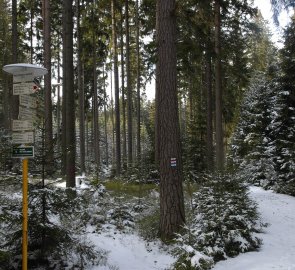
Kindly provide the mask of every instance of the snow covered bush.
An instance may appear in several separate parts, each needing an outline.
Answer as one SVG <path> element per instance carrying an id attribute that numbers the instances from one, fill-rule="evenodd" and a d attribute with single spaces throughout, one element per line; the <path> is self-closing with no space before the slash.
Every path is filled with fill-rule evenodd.
<path id="1" fill-rule="evenodd" d="M 217 261 L 236 256 L 240 253 L 257 249 L 260 245 L 260 241 L 255 234 L 260 230 L 260 225 L 258 222 L 258 216 L 255 203 L 249 199 L 246 187 L 238 182 L 231 176 L 222 176 L 218 175 L 213 179 L 207 180 L 204 185 L 198 191 L 193 194 L 193 207 L 191 217 L 184 228 L 184 232 L 178 235 L 176 253 L 178 259 L 175 265 L 175 269 L 211 269 L 212 265 Z"/>
<path id="2" fill-rule="evenodd" d="M 90 218 L 87 212 L 89 205 L 88 198 L 91 191 L 93 199 L 98 192 L 87 190 L 80 192 L 71 189 L 66 190 L 54 187 L 40 188 L 31 184 L 29 187 L 29 200 L 28 263 L 29 269 L 69 269 L 74 266 L 81 270 L 87 265 L 105 264 L 107 256 L 107 252 L 98 249 L 89 241 L 85 232 Z M 9 260 L 7 269 L 18 269 L 21 264 L 21 240 L 22 234 L 21 193 L 14 193 L 12 198 L 8 195 L 2 193 L 1 198 L 0 217 L 1 223 L 0 232 L 5 232 L 0 234 L 0 251 L 6 261 Z M 95 210 L 99 211 L 99 206 L 95 206 Z M 94 208 L 94 204 L 90 207 Z"/>

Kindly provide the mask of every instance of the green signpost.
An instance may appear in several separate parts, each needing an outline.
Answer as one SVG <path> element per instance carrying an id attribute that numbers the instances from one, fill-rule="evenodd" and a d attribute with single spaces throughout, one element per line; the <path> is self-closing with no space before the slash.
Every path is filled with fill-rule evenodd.
<path id="1" fill-rule="evenodd" d="M 34 156 L 34 146 L 26 146 L 24 147 L 13 147 L 12 150 L 12 158 L 33 158 Z"/>

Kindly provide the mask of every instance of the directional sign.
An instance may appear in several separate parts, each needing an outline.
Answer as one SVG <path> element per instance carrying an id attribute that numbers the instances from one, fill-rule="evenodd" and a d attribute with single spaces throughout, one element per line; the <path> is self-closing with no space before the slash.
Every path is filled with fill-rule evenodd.
<path id="1" fill-rule="evenodd" d="M 20 95 L 19 101 L 21 106 L 32 108 L 36 108 L 37 106 L 36 97 L 31 96 L 27 95 Z"/>
<path id="2" fill-rule="evenodd" d="M 31 94 L 35 93 L 38 88 L 38 86 L 33 82 L 23 82 L 19 83 L 13 84 L 13 95 L 18 95 Z"/>
<path id="3" fill-rule="evenodd" d="M 34 156 L 34 146 L 28 146 L 26 147 L 13 147 L 12 150 L 12 158 L 33 158 Z"/>
<path id="4" fill-rule="evenodd" d="M 35 117 L 36 119 L 36 110 L 35 110 L 31 108 L 27 108 L 20 106 L 19 107 L 19 115 L 18 119 L 21 120 L 34 120 Z"/>
<path id="5" fill-rule="evenodd" d="M 13 76 L 13 83 L 28 82 L 32 82 L 34 79 L 35 78 L 32 72 L 28 72 L 24 74 L 18 74 Z"/>
<path id="6" fill-rule="evenodd" d="M 15 131 L 21 131 L 32 130 L 34 129 L 33 125 L 33 121 L 31 120 L 13 120 L 12 130 Z"/>
<path id="7" fill-rule="evenodd" d="M 12 135 L 12 143 L 15 144 L 27 144 L 34 143 L 34 132 L 32 131 L 27 131 L 25 132 L 13 132 Z"/>

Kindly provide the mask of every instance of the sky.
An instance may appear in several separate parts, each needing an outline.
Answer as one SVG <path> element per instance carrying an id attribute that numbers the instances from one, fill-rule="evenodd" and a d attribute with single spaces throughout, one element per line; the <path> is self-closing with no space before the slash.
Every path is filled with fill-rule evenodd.
<path id="1" fill-rule="evenodd" d="M 272 0 L 254 0 L 254 5 L 258 7 L 260 10 L 264 19 L 268 21 L 269 22 L 269 26 L 273 34 L 272 40 L 278 47 L 282 47 L 282 43 L 280 42 L 282 31 L 282 30 L 287 24 L 290 20 L 290 15 L 291 15 L 290 11 L 288 14 L 284 9 L 281 13 L 279 17 L 280 27 L 278 28 L 274 25 L 272 17 L 273 13 L 271 9 L 271 6 L 270 1 Z"/>

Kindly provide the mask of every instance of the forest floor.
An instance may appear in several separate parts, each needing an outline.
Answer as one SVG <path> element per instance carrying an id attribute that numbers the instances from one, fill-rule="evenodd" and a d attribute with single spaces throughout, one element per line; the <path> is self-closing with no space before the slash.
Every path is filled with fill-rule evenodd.
<path id="1" fill-rule="evenodd" d="M 260 188 L 254 187 L 250 187 L 250 195 L 258 204 L 258 210 L 261 215 L 262 222 L 267 223 L 263 233 L 257 236 L 263 240 L 263 244 L 258 252 L 249 252 L 228 260 L 217 263 L 214 270 L 291 270 L 295 270 L 295 198 L 290 196 L 275 193 L 271 191 L 266 191 Z"/>
<path id="2" fill-rule="evenodd" d="M 290 196 L 279 194 L 256 187 L 250 187 L 250 197 L 258 203 L 258 210 L 261 216 L 261 221 L 267 225 L 262 233 L 258 234 L 258 238 L 262 239 L 263 243 L 259 251 L 255 252 L 249 252 L 227 260 L 217 263 L 213 270 L 295 270 L 295 198 Z M 91 270 L 105 269 L 126 270 L 134 270 L 169 269 L 175 260 L 171 254 L 167 251 L 163 250 L 159 242 L 148 243 L 135 234 L 130 234 L 118 233 L 114 230 L 109 231 L 101 234 L 93 234 L 89 237 L 98 247 L 108 251 L 108 265 L 91 268 Z"/>

